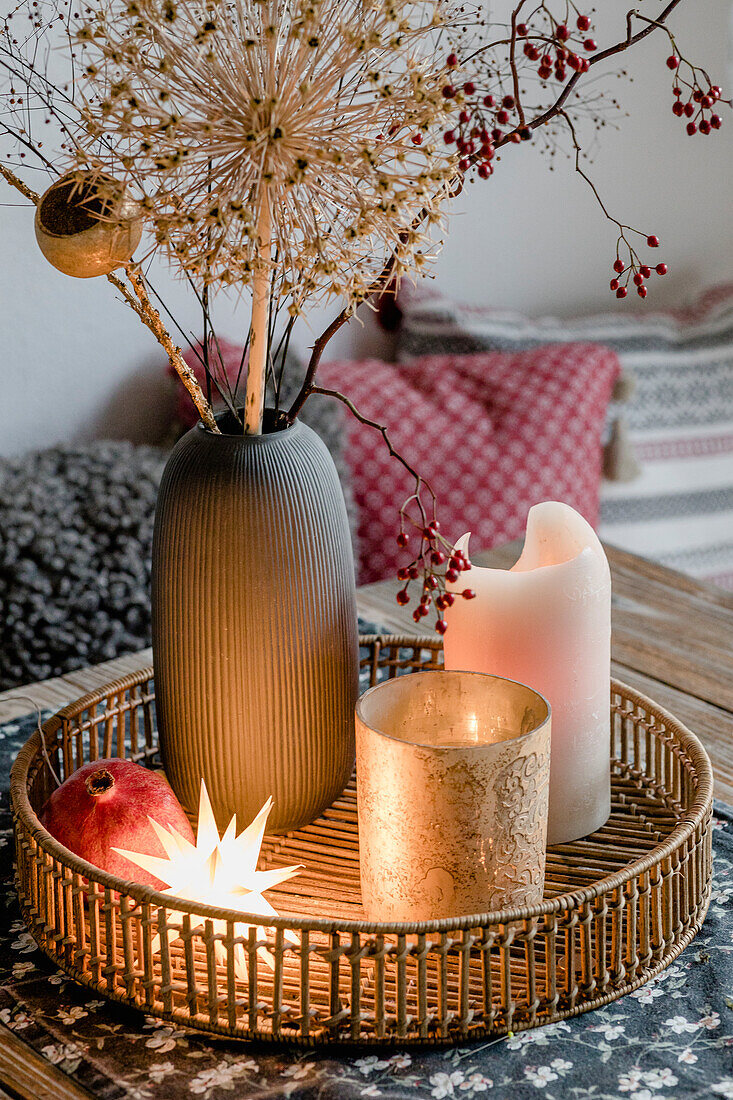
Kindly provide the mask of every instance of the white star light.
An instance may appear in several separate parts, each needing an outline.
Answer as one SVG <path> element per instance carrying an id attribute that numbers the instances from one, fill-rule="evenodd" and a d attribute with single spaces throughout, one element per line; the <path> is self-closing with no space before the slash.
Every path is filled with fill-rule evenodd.
<path id="1" fill-rule="evenodd" d="M 196 844 L 192 844 L 171 826 L 164 827 L 152 818 L 148 818 L 166 854 L 162 857 L 113 848 L 117 852 L 138 866 L 156 876 L 168 885 L 166 893 L 189 900 L 260 916 L 277 916 L 276 911 L 264 897 L 264 892 L 281 884 L 299 873 L 303 866 L 292 866 L 265 871 L 256 871 L 267 820 L 273 805 L 272 797 L 267 801 L 250 825 L 240 835 L 236 834 L 236 814 L 231 820 L 224 834 L 220 837 L 205 783 L 202 778 Z M 247 979 L 246 953 L 242 945 L 235 945 L 235 972 L 242 981 Z M 222 965 L 227 961 L 224 946 L 218 939 L 215 946 L 217 961 Z M 250 925 L 244 923 L 235 925 L 234 936 L 246 936 Z M 226 933 L 226 922 L 215 921 L 216 934 Z M 261 948 L 261 955 L 272 965 L 270 953 Z M 286 932 L 284 937 L 297 943 L 296 938 Z M 152 948 L 157 949 L 158 937 Z"/>

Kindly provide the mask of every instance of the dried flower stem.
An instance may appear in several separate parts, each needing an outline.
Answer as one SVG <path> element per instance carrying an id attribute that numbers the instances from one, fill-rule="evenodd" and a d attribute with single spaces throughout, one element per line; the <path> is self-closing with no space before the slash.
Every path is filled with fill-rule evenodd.
<path id="1" fill-rule="evenodd" d="M 112 273 L 107 275 L 107 279 L 122 294 L 125 301 L 155 336 L 159 343 L 165 350 L 171 364 L 178 374 L 191 397 L 203 421 L 212 432 L 220 433 L 210 405 L 206 400 L 193 371 L 184 360 L 180 348 L 175 346 L 157 311 L 150 301 L 141 271 L 134 264 L 130 263 L 125 266 L 125 272 L 134 292 L 134 296 L 120 278 Z M 31 189 L 7 167 L 0 163 L 0 175 L 12 186 L 37 206 L 39 201 L 39 195 Z"/>
<path id="2" fill-rule="evenodd" d="M 262 424 L 268 351 L 270 318 L 270 272 L 272 219 L 268 192 L 264 190 L 257 225 L 257 245 L 259 264 L 252 283 L 253 296 L 250 335 L 250 351 L 247 376 L 244 412 L 246 434 L 260 435 L 262 431 Z"/>
<path id="3" fill-rule="evenodd" d="M 180 347 L 176 346 L 162 322 L 158 311 L 150 302 L 142 273 L 135 264 L 131 263 L 125 265 L 125 272 L 138 300 L 140 308 L 137 312 L 141 319 L 155 336 L 159 343 L 165 350 L 171 364 L 178 374 L 191 397 L 206 427 L 216 434 L 220 434 L 212 409 L 205 397 L 193 371 L 184 360 Z M 111 275 L 107 278 L 119 287 L 121 281 Z M 125 295 L 126 301 L 130 299 Z"/>
<path id="4" fill-rule="evenodd" d="M 14 187 L 35 205 L 39 203 L 39 195 L 33 191 L 20 179 L 16 176 L 8 169 L 0 163 L 0 173 L 10 185 Z"/>

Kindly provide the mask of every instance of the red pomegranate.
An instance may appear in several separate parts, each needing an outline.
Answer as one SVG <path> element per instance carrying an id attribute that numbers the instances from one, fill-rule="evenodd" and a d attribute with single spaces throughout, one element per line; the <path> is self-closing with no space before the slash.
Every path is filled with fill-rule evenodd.
<path id="1" fill-rule="evenodd" d="M 113 847 L 164 857 L 165 853 L 149 821 L 149 816 L 162 826 L 172 826 L 193 844 L 194 838 L 190 823 L 166 779 L 161 775 L 130 761 L 119 759 L 103 759 L 87 763 L 73 773 L 52 793 L 43 810 L 41 823 L 59 842 L 90 863 L 125 880 L 131 880 L 160 889 L 166 884 L 114 851 Z"/>

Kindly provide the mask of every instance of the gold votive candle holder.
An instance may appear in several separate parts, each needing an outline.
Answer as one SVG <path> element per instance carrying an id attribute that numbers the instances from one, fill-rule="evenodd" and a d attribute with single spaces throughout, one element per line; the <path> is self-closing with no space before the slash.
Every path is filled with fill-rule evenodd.
<path id="1" fill-rule="evenodd" d="M 529 687 L 504 678 L 478 673 L 440 670 L 389 679 L 363 693 L 356 707 L 357 777 L 362 901 L 368 920 L 417 922 L 532 906 L 543 899 L 549 782 L 551 715 L 548 700 Z"/>

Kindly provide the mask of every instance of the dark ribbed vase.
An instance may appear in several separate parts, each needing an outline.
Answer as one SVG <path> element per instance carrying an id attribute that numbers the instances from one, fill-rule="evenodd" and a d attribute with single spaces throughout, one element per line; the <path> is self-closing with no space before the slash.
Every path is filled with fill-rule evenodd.
<path id="1" fill-rule="evenodd" d="M 267 831 L 288 831 L 312 820 L 335 799 L 348 781 L 354 764 L 354 710 L 358 679 L 358 647 L 353 558 L 345 504 L 335 466 L 325 445 L 311 429 L 297 421 L 291 428 L 260 436 L 216 435 L 200 425 L 185 434 L 171 454 L 159 490 L 153 550 L 153 636 L 157 716 L 164 769 L 177 795 L 189 813 L 197 809 L 201 777 L 206 781 L 220 828 L 236 813 L 240 829 L 252 819 L 270 795 L 275 799 Z"/>

